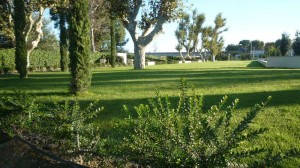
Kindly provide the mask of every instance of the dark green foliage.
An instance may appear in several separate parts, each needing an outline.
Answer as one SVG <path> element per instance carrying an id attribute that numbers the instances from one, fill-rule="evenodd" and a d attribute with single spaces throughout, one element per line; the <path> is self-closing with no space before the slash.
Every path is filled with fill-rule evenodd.
<path id="1" fill-rule="evenodd" d="M 116 19 L 112 17 L 110 19 L 110 28 L 111 44 L 111 54 L 110 63 L 112 68 L 114 68 L 116 63 L 117 50 L 116 37 Z"/>
<path id="2" fill-rule="evenodd" d="M 291 39 L 290 39 L 288 34 L 284 33 L 283 32 L 282 37 L 280 41 L 280 45 L 279 47 L 281 54 L 281 56 L 285 56 L 289 53 L 288 52 L 291 48 Z"/>
<path id="3" fill-rule="evenodd" d="M 92 76 L 91 74 L 90 51 L 90 38 L 89 34 L 90 32 L 89 9 L 89 1 L 87 0 L 77 1 L 79 0 L 71 0 L 72 7 L 70 10 L 70 21 L 69 19 L 70 27 L 70 45 L 69 49 L 70 53 L 70 62 L 71 78 L 71 82 L 70 89 L 71 93 L 75 94 L 84 92 L 88 90 L 91 84 L 91 80 Z"/>
<path id="4" fill-rule="evenodd" d="M 42 50 L 36 49 L 38 50 L 33 50 L 31 54 L 31 65 L 29 68 L 35 71 L 42 71 L 46 68 L 53 70 L 55 70 L 60 67 L 60 55 L 58 51 L 48 51 Z M 11 69 L 15 69 L 15 65 L 14 58 L 15 49 L 0 49 L 0 67 L 7 67 Z M 98 66 L 100 61 L 99 62 L 99 58 L 109 60 L 110 58 L 110 53 L 104 53 L 97 52 L 93 53 L 90 53 L 90 57 L 91 61 L 94 65 L 94 66 Z"/>
<path id="5" fill-rule="evenodd" d="M 80 106 L 79 101 L 67 101 L 59 103 L 55 102 L 52 106 L 37 104 L 35 96 L 33 96 L 24 91 L 15 91 L 12 96 L 7 95 L 7 93 L 0 97 L 0 130 L 11 135 L 11 136 L 16 135 L 23 136 L 29 132 L 33 132 L 41 136 L 45 135 L 46 141 L 51 139 L 52 143 L 61 144 L 61 153 L 80 150 L 89 151 L 97 147 L 99 139 L 99 133 L 96 127 L 88 122 L 101 112 L 102 108 L 99 108 L 99 104 L 98 101 L 91 103 L 87 106 Z"/>
<path id="6" fill-rule="evenodd" d="M 36 100 L 35 98 L 24 91 L 15 91 L 13 95 L 11 96 L 3 96 L 3 94 L 0 98 L 0 130 L 1 130 L 11 135 L 20 134 L 23 130 L 32 128 L 33 125 L 30 123 L 32 122 L 37 110 Z"/>
<path id="7" fill-rule="evenodd" d="M 61 71 L 65 72 L 68 71 L 69 62 L 67 40 L 66 20 L 66 15 L 65 11 L 60 11 L 59 15 L 60 17 L 59 23 L 60 33 L 60 65 Z"/>
<path id="8" fill-rule="evenodd" d="M 14 56 L 15 54 L 15 50 L 13 49 L 0 49 L 0 69 L 6 67 L 13 69 L 15 69 L 15 60 Z"/>
<path id="9" fill-rule="evenodd" d="M 300 33 L 298 30 L 295 35 L 296 37 L 292 45 L 293 51 L 294 49 L 294 53 L 296 56 L 300 56 Z"/>
<path id="10" fill-rule="evenodd" d="M 1 0 L 0 3 L 0 48 L 13 48 L 15 44 L 14 43 L 14 36 L 13 23 L 10 17 L 11 17 L 12 12 L 13 12 L 11 4 L 12 1 L 10 0 Z"/>
<path id="11" fill-rule="evenodd" d="M 243 158 L 252 157 L 264 151 L 264 149 L 253 146 L 249 148 L 241 146 L 245 142 L 249 142 L 265 132 L 264 128 L 253 128 L 251 125 L 261 109 L 267 104 L 255 105 L 237 125 L 232 119 L 232 116 L 235 115 L 234 111 L 238 103 L 238 98 L 230 106 L 224 107 L 228 98 L 225 96 L 218 105 L 213 105 L 209 111 L 203 111 L 203 101 L 202 96 L 194 94 L 188 97 L 186 81 L 182 79 L 180 97 L 175 109 L 173 109 L 174 105 L 171 104 L 168 97 L 163 98 L 158 95 L 155 99 L 151 99 L 148 105 L 142 104 L 135 108 L 138 119 L 134 119 L 126 106 L 125 109 L 129 116 L 126 120 L 127 125 L 132 128 L 133 133 L 128 132 L 128 134 L 125 138 L 124 146 L 126 146 L 126 154 L 131 159 L 141 164 L 156 167 L 225 167 L 232 164 L 236 164 L 242 167 L 242 164 L 237 163 L 238 159 Z M 243 151 L 239 150 L 242 147 Z"/>
<path id="12" fill-rule="evenodd" d="M 73 101 L 55 102 L 53 107 L 49 107 L 41 116 L 41 131 L 44 135 L 45 134 L 54 138 L 57 143 L 61 143 L 63 141 L 64 145 L 60 148 L 65 148 L 65 150 L 70 150 L 74 151 L 83 150 L 88 151 L 94 149 L 98 142 L 99 138 L 97 129 L 94 124 L 87 122 L 97 116 L 102 109 L 103 108 L 96 107 L 99 105 L 98 101 L 91 103 L 86 107 L 82 107 L 77 100 Z"/>
<path id="13" fill-rule="evenodd" d="M 16 0 L 14 0 L 14 4 L 15 8 L 14 13 L 14 27 L 16 48 L 15 55 L 15 60 L 16 68 L 19 73 L 19 77 L 22 78 L 27 78 L 27 53 L 25 37 L 24 32 L 23 34 L 26 25 L 25 8 L 25 6 L 24 1 Z"/>

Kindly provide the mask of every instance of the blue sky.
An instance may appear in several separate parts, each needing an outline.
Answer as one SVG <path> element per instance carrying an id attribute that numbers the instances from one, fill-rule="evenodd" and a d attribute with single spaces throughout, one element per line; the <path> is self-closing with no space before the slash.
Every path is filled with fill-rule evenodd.
<path id="1" fill-rule="evenodd" d="M 236 44 L 243 39 L 254 40 L 260 40 L 266 42 L 271 42 L 281 38 L 281 33 L 287 32 L 293 40 L 296 31 L 300 29 L 300 0 L 186 0 L 190 3 L 195 5 L 191 8 L 197 8 L 198 12 L 206 14 L 206 20 L 205 25 L 213 25 L 214 17 L 221 12 L 223 17 L 227 18 L 227 26 L 229 30 L 223 34 L 225 41 L 225 47 L 228 44 Z M 157 47 L 159 52 L 175 51 L 175 46 L 177 43 L 174 33 L 178 24 L 174 23 L 171 23 L 164 26 L 164 34 L 162 34 L 147 47 L 146 51 L 149 52 L 154 50 L 154 43 Z M 133 44 L 131 39 L 125 47 L 131 52 L 133 51 Z"/>

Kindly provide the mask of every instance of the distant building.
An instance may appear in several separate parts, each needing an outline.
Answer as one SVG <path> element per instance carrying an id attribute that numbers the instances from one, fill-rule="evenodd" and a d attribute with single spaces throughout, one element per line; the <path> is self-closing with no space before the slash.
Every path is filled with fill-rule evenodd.
<path id="1" fill-rule="evenodd" d="M 152 55 L 150 56 L 170 56 L 179 57 L 181 56 L 179 52 L 148 52 L 147 51 L 146 56 Z M 200 52 L 195 52 L 193 53 L 189 56 L 193 56 L 191 57 L 196 56 L 196 57 L 200 56 Z M 182 52 L 182 54 L 184 57 L 187 53 L 188 52 Z"/>
<path id="2" fill-rule="evenodd" d="M 252 50 L 251 49 L 250 54 L 252 57 L 253 58 L 255 59 L 260 58 L 265 54 L 265 51 L 263 50 Z"/>

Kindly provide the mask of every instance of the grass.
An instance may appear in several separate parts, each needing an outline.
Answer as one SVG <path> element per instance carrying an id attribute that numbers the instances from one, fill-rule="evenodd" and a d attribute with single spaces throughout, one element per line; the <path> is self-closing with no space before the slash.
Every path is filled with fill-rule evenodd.
<path id="1" fill-rule="evenodd" d="M 299 142 L 300 138 L 300 126 L 299 122 L 300 116 L 300 69 L 266 69 L 256 62 L 244 61 L 229 61 L 231 62 L 200 63 L 150 66 L 146 69 L 141 71 L 132 70 L 132 67 L 121 67 L 113 69 L 106 68 L 94 69 L 93 73 L 92 86 L 88 94 L 76 98 L 83 103 L 99 99 L 102 105 L 105 109 L 97 121 L 104 130 L 109 131 L 115 121 L 121 119 L 125 116 L 122 107 L 125 104 L 132 107 L 141 103 L 147 103 L 147 99 L 154 97 L 157 90 L 162 95 L 167 95 L 174 101 L 178 95 L 180 86 L 180 79 L 185 78 L 190 88 L 194 88 L 197 93 L 204 95 L 205 108 L 217 103 L 226 94 L 232 100 L 239 97 L 240 101 L 238 112 L 242 114 L 248 110 L 255 104 L 264 101 L 268 96 L 272 96 L 272 99 L 263 113 L 258 116 L 256 125 L 268 128 L 268 132 L 255 142 L 259 145 L 265 146 L 276 149 L 278 151 L 284 151 L 294 147 L 300 150 L 300 146 Z M 38 100 L 46 103 L 75 98 L 68 93 L 68 89 L 70 74 L 61 72 L 38 72 L 30 74 L 28 79 L 23 80 L 19 79 L 17 75 L 0 75 L 0 93 L 5 94 L 10 94 L 13 89 L 25 90 L 36 95 Z M 300 160 L 294 160 L 289 163 L 291 166 L 300 164 Z"/>

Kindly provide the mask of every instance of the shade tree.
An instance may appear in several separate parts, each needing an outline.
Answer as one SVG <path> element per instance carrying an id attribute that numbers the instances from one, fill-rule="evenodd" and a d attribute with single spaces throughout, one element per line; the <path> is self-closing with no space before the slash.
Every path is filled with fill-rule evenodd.
<path id="1" fill-rule="evenodd" d="M 226 22 L 226 18 L 223 18 L 221 13 L 219 13 L 216 17 L 214 23 L 216 24 L 213 26 L 209 26 L 204 28 L 202 35 L 202 45 L 204 49 L 209 51 L 211 55 L 211 59 L 214 63 L 215 61 L 215 57 L 221 52 L 224 45 L 224 40 L 221 34 L 229 29 L 225 28 Z"/>
<path id="2" fill-rule="evenodd" d="M 283 33 L 282 36 L 282 37 L 279 42 L 279 47 L 281 55 L 281 56 L 285 56 L 289 53 L 288 52 L 291 48 L 291 40 L 288 34 L 287 33 Z"/>
<path id="3" fill-rule="evenodd" d="M 295 38 L 293 42 L 292 47 L 293 50 L 295 55 L 300 56 L 300 33 L 298 30 L 295 34 Z"/>
<path id="4" fill-rule="evenodd" d="M 180 54 L 183 61 L 187 58 L 190 58 L 190 56 L 197 48 L 199 41 L 199 35 L 203 30 L 203 24 L 205 20 L 205 15 L 203 14 L 198 14 L 196 10 L 194 10 L 191 16 L 187 13 L 183 13 L 181 19 L 180 19 L 178 27 L 175 32 L 175 35 L 177 39 L 178 43 L 175 48 Z M 181 52 L 182 48 L 184 48 L 187 53 L 184 57 Z"/>
<path id="5" fill-rule="evenodd" d="M 74 94 L 80 94 L 86 92 L 89 88 L 91 84 L 91 80 L 92 76 L 91 73 L 90 56 L 91 49 L 90 28 L 89 9 L 89 5 L 88 0 L 80 0 L 82 1 L 74 0 L 70 0 L 70 4 L 72 4 L 70 8 L 69 22 L 70 42 L 69 53 L 70 51 L 70 63 L 71 79 L 70 92 Z"/>
<path id="6" fill-rule="evenodd" d="M 151 0 L 147 1 L 141 0 L 110 0 L 111 6 L 111 11 L 120 19 L 130 35 L 134 44 L 134 69 L 145 69 L 145 52 L 146 48 L 157 36 L 163 32 L 163 25 L 166 23 L 178 18 L 178 11 L 183 5 L 181 0 Z"/>

